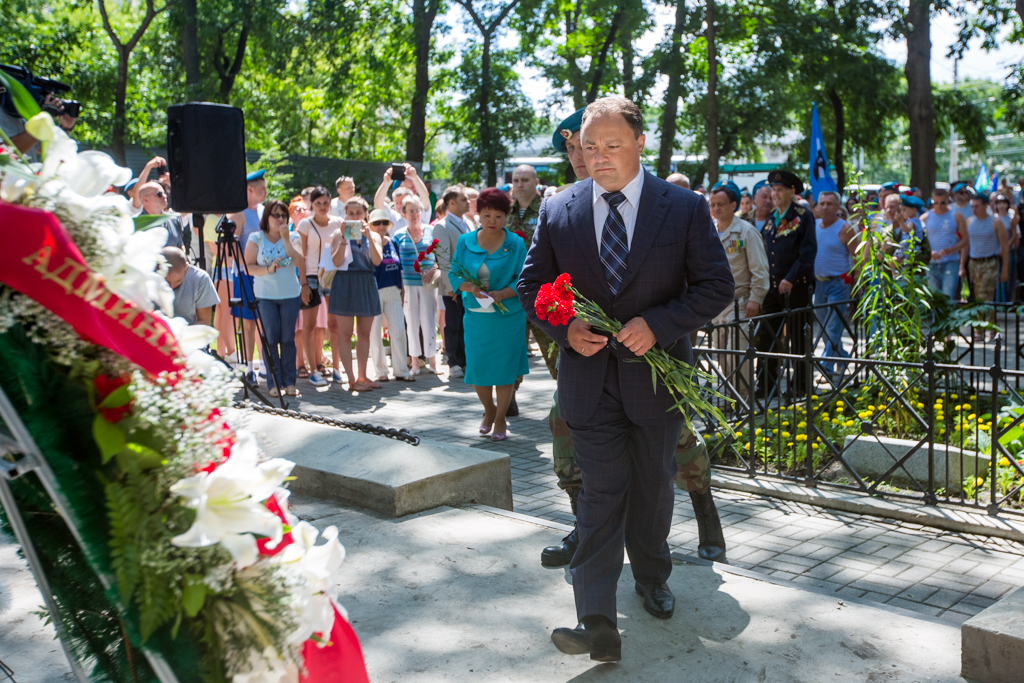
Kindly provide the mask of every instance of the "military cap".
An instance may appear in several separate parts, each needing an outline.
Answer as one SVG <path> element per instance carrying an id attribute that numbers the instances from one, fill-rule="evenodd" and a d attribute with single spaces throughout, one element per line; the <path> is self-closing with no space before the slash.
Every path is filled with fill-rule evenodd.
<path id="1" fill-rule="evenodd" d="M 776 170 L 769 172 L 767 182 L 771 185 L 781 185 L 792 189 L 798 194 L 803 193 L 803 184 L 799 177 L 789 171 Z"/>
<path id="2" fill-rule="evenodd" d="M 898 191 L 901 185 L 898 181 L 891 181 L 885 183 L 880 186 L 879 190 L 893 190 Z"/>
<path id="3" fill-rule="evenodd" d="M 901 195 L 901 205 L 915 208 L 919 214 L 923 212 L 925 208 L 925 205 L 923 200 L 913 195 Z"/>
<path id="4" fill-rule="evenodd" d="M 248 174 L 245 181 L 250 182 L 258 180 L 263 179 L 265 175 L 265 170 L 262 169 Z"/>
<path id="5" fill-rule="evenodd" d="M 737 185 L 732 181 L 718 181 L 712 188 L 712 193 L 719 189 L 724 190 L 731 197 L 731 201 L 738 203 L 741 193 Z"/>
<path id="6" fill-rule="evenodd" d="M 561 121 L 552 135 L 552 145 L 556 151 L 563 153 L 567 152 L 565 144 L 565 140 L 581 128 L 583 115 L 587 107 L 583 107 Z"/>

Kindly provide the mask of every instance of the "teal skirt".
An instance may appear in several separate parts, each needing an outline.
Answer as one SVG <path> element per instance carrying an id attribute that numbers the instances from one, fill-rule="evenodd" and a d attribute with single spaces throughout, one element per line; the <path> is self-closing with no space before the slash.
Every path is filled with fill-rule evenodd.
<path id="1" fill-rule="evenodd" d="M 529 373 L 526 336 L 526 314 L 521 309 L 505 314 L 476 312 L 472 309 L 466 309 L 464 316 L 464 338 L 466 361 L 464 384 L 476 386 L 500 386 L 514 384 L 518 377 Z"/>

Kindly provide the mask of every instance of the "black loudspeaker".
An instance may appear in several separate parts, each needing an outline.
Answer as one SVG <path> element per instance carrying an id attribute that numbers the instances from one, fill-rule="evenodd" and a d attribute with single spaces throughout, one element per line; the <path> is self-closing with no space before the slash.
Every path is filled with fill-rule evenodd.
<path id="1" fill-rule="evenodd" d="M 239 108 L 213 103 L 185 103 L 168 107 L 167 157 L 171 188 L 170 196 L 172 209 L 182 213 L 208 213 L 221 214 L 241 211 L 247 208 L 245 141 L 243 112 Z"/>

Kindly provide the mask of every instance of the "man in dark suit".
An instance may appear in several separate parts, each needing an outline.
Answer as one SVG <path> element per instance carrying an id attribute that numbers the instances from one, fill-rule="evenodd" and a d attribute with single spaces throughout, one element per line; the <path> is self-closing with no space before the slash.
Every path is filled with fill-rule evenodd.
<path id="1" fill-rule="evenodd" d="M 633 361 L 657 345 L 681 360 L 692 362 L 689 334 L 705 325 L 732 300 L 735 283 L 704 198 L 645 173 L 639 162 L 645 140 L 640 110 L 626 98 L 608 97 L 587 106 L 580 137 L 590 178 L 547 200 L 540 211 L 538 227 L 517 289 L 527 313 L 564 351 L 558 375 L 559 410 L 570 430 L 584 484 L 578 505 L 579 548 L 570 564 L 579 626 L 556 629 L 551 638 L 559 649 L 570 654 L 586 654 L 601 662 L 621 659 L 621 643 L 616 626 L 616 586 L 623 564 L 623 544 L 629 554 L 637 592 L 644 597 L 644 607 L 655 616 L 668 619 L 674 611 L 674 597 L 666 584 L 672 568 L 667 541 L 673 506 L 674 451 L 684 424 L 664 387 L 655 390 L 647 363 Z M 534 306 L 539 287 L 568 272 L 576 289 L 625 326 L 613 340 L 599 334 L 578 318 L 559 328 L 538 319 Z"/>

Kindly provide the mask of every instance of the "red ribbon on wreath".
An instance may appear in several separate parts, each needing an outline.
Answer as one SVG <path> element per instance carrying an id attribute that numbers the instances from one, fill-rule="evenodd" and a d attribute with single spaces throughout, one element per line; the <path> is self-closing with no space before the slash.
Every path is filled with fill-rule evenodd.
<path id="1" fill-rule="evenodd" d="M 175 370 L 180 353 L 175 339 L 165 322 L 107 289 L 101 276 L 91 271 L 68 233 L 52 213 L 0 202 L 0 227 L 4 234 L 4 249 L 0 251 L 0 281 L 31 298 L 71 325 L 83 339 L 111 350 L 153 374 Z"/>

